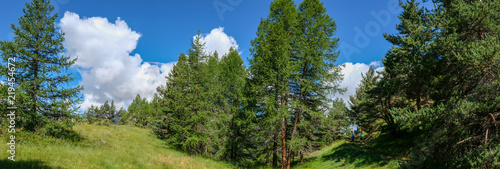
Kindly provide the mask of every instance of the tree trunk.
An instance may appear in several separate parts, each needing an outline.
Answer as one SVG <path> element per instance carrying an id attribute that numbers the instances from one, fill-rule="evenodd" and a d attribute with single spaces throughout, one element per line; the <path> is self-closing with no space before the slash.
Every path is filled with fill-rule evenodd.
<path id="1" fill-rule="evenodd" d="M 273 144 L 272 153 L 273 154 L 272 165 L 273 167 L 277 167 L 277 163 L 278 159 L 276 152 L 277 144 L 276 138 Z"/>
<path id="2" fill-rule="evenodd" d="M 286 165 L 286 130 L 285 121 L 285 117 L 286 116 L 282 115 L 282 169 L 284 169 Z"/>
<path id="3" fill-rule="evenodd" d="M 300 116 L 300 113 L 301 109 L 299 108 L 297 112 L 295 117 L 294 126 L 291 137 L 291 142 L 293 142 L 294 138 L 294 136 L 296 133 L 298 120 Z M 292 149 L 291 146 L 289 151 L 288 158 L 288 162 L 287 169 L 290 169 L 291 165 L 292 151 Z"/>
<path id="4" fill-rule="evenodd" d="M 282 118 L 282 169 L 285 169 L 286 164 L 286 125 L 285 116 L 283 113 Z M 284 94 L 282 94 L 281 101 L 281 109 L 283 112 L 285 108 L 284 103 L 285 97 L 284 99 Z"/>
<path id="5" fill-rule="evenodd" d="M 34 87 L 32 94 L 32 98 L 31 98 L 33 101 L 32 105 L 33 117 L 35 117 L 34 115 L 38 114 L 37 113 L 37 87 L 38 71 L 39 67 L 38 62 L 38 58 L 39 54 L 37 49 L 36 54 L 36 58 L 34 60 L 34 79 L 33 81 Z M 32 126 L 35 128 L 37 128 L 38 124 L 38 122 L 37 122 Z M 38 40 L 38 35 L 36 39 Z"/>
<path id="6" fill-rule="evenodd" d="M 290 146 L 289 155 L 288 153 L 287 167 L 285 168 L 290 169 L 291 165 L 291 163 L 292 157 L 291 159 L 292 155 L 292 149 Z"/>

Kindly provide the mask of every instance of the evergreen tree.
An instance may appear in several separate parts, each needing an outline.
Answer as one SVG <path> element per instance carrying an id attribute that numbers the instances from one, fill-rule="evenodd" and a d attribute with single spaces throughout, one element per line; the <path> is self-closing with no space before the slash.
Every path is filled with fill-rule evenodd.
<path id="1" fill-rule="evenodd" d="M 470 1 L 460 0 L 438 0 L 437 8 L 433 10 L 432 21 L 433 26 L 438 30 L 435 40 L 436 42 L 432 49 L 438 59 L 437 69 L 433 86 L 436 91 L 431 96 L 436 105 L 434 109 L 432 128 L 443 129 L 436 131 L 429 131 L 426 135 L 429 141 L 424 145 L 429 148 L 415 155 L 426 157 L 415 160 L 416 164 L 439 166 L 453 166 L 457 168 L 499 168 L 498 160 L 500 152 L 498 149 L 500 133 L 499 126 L 500 122 L 496 119 L 500 118 L 500 62 L 500 42 L 500 28 L 498 24 L 500 7 L 500 1 L 492 1 L 474 0 Z M 438 137 L 442 139 L 431 139 Z"/>
<path id="2" fill-rule="evenodd" d="M 127 114 L 123 108 L 121 108 L 117 110 L 113 100 L 110 105 L 108 101 L 107 100 L 104 104 L 99 107 L 91 105 L 89 109 L 85 111 L 85 114 L 87 118 L 87 120 L 90 124 L 95 123 L 101 125 L 119 124 L 120 121 L 122 121 L 122 114 Z"/>
<path id="3" fill-rule="evenodd" d="M 212 119 L 210 119 L 213 106 L 210 101 L 211 91 L 207 87 L 211 81 L 209 75 L 206 70 L 211 56 L 204 52 L 204 43 L 201 42 L 201 34 L 199 33 L 192 42 L 191 47 L 188 51 L 188 55 L 181 54 L 177 63 L 174 67 L 172 71 L 167 77 L 167 82 L 165 91 L 160 91 L 164 96 L 166 107 L 166 115 L 169 122 L 167 135 L 171 143 L 193 154 L 205 154 L 210 157 L 212 147 L 210 133 Z"/>
<path id="4" fill-rule="evenodd" d="M 262 19 L 257 32 L 257 37 L 251 41 L 252 48 L 251 50 L 253 57 L 250 61 L 250 72 L 252 77 L 253 89 L 258 93 L 258 106 L 262 106 L 262 112 L 259 112 L 263 122 L 260 126 L 267 136 L 272 136 L 264 142 L 273 144 L 264 146 L 267 150 L 272 152 L 272 165 L 277 166 L 278 159 L 277 150 L 277 145 L 281 140 L 282 164 L 282 168 L 286 167 L 286 142 L 287 122 L 286 118 L 290 116 L 290 111 L 289 107 L 291 107 L 289 82 L 293 74 L 297 71 L 297 67 L 292 62 L 291 58 L 296 49 L 294 42 L 295 33 L 297 33 L 298 15 L 294 2 L 291 0 L 276 0 L 271 2 L 270 13 L 266 19 Z"/>
<path id="5" fill-rule="evenodd" d="M 336 99 L 331 101 L 332 106 L 325 113 L 325 117 L 321 118 L 321 125 L 318 130 L 318 132 L 321 136 L 319 141 L 321 141 L 322 145 L 328 145 L 336 140 L 341 139 L 343 133 L 339 132 L 341 129 L 345 129 L 351 124 L 348 117 L 349 110 L 346 105 L 343 99 Z"/>
<path id="6" fill-rule="evenodd" d="M 388 74 L 384 74 L 383 83 L 379 83 L 380 89 L 390 89 L 393 94 L 400 90 L 405 92 L 407 98 L 411 100 L 416 99 L 417 110 L 408 109 L 408 105 L 401 105 L 389 104 L 390 111 L 402 127 L 410 131 L 422 131 L 423 135 L 419 145 L 413 153 L 412 160 L 402 166 L 420 168 L 424 166 L 432 166 L 440 168 L 498 168 L 498 133 L 499 122 L 495 120 L 500 117 L 499 97 L 500 93 L 499 72 L 500 68 L 499 59 L 499 27 L 497 23 L 500 18 L 497 14 L 500 7 L 500 2 L 475 0 L 471 1 L 457 0 L 436 1 L 435 8 L 429 11 L 419 7 L 415 1 L 409 1 L 401 4 L 404 10 L 400 18 L 403 22 L 397 27 L 402 36 L 385 36 L 388 40 L 398 45 L 389 52 L 385 62 Z M 426 107 L 420 105 L 419 97 L 428 99 Z"/>
<path id="7" fill-rule="evenodd" d="M 334 38 L 336 26 L 335 22 L 327 15 L 322 3 L 317 0 L 307 0 L 302 2 L 297 10 L 293 1 L 281 0 L 271 2 L 270 13 L 266 19 L 262 19 L 257 32 L 257 36 L 252 42 L 252 53 L 253 57 L 250 61 L 250 77 L 248 82 L 250 86 L 247 90 L 253 91 L 247 105 L 246 109 L 256 113 L 258 120 L 257 130 L 268 137 L 261 140 L 267 144 L 258 146 L 264 151 L 272 151 L 263 155 L 260 159 L 265 159 L 267 155 L 272 155 L 272 165 L 277 167 L 277 145 L 281 142 L 282 168 L 290 168 L 293 157 L 297 154 L 303 155 L 312 149 L 319 140 L 317 130 L 322 127 L 325 117 L 325 112 L 331 103 L 326 95 L 343 91 L 337 83 L 341 80 L 340 67 L 333 65 L 338 56 L 337 48 L 338 44 L 338 38 Z M 280 128 L 282 133 L 277 132 Z"/>
<path id="8" fill-rule="evenodd" d="M 313 126 L 320 123 L 321 119 L 325 118 L 324 112 L 329 111 L 324 107 L 329 107 L 331 103 L 327 97 L 330 94 L 341 92 L 344 90 L 339 87 L 339 83 L 342 79 L 340 72 L 340 67 L 334 64 L 340 53 L 336 51 L 339 39 L 334 37 L 336 30 L 336 24 L 327 14 L 323 4 L 318 0 L 305 0 L 298 6 L 299 19 L 298 32 L 294 38 L 295 47 L 291 59 L 298 69 L 295 73 L 290 87 L 299 104 L 294 114 L 291 116 L 293 121 L 290 141 L 291 145 L 288 154 L 288 161 L 287 168 L 290 168 L 293 149 L 299 153 L 301 157 L 308 151 L 306 147 L 313 147 L 312 145 L 296 144 L 294 140 L 305 140 L 315 138 L 311 136 L 318 126 Z M 309 144 L 314 140 L 304 142 Z"/>
<path id="9" fill-rule="evenodd" d="M 244 89 L 246 81 L 247 73 L 241 57 L 236 49 L 231 48 L 228 54 L 222 57 L 219 69 L 220 69 L 220 82 L 222 82 L 221 89 L 222 87 L 222 94 L 224 101 L 222 108 L 226 117 L 226 122 L 221 125 L 221 130 L 227 130 L 220 134 L 225 136 L 225 148 L 224 148 L 226 156 L 229 156 L 229 159 L 234 162 L 242 160 L 243 147 L 241 143 L 250 138 L 245 134 L 247 130 L 248 124 L 247 120 L 242 110 L 244 94 Z"/>
<path id="10" fill-rule="evenodd" d="M 127 109 L 126 113 L 123 114 L 120 123 L 129 123 L 136 126 L 143 127 L 149 127 L 154 120 L 154 111 L 149 103 L 146 99 L 147 98 L 142 98 L 138 93 L 137 95 Z"/>
<path id="11" fill-rule="evenodd" d="M 63 55 L 64 49 L 62 43 L 64 39 L 63 35 L 56 26 L 55 20 L 58 15 L 51 12 L 55 9 L 48 0 L 35 0 L 26 4 L 26 8 L 23 9 L 24 15 L 19 18 L 19 26 L 11 25 L 15 36 L 13 41 L 0 41 L 0 51 L 2 51 L 2 60 L 6 63 L 9 58 L 14 58 L 16 70 L 13 76 L 17 85 L 16 91 L 18 96 L 25 95 L 28 97 L 16 99 L 16 103 L 18 115 L 23 118 L 19 119 L 17 126 L 26 128 L 27 130 L 34 131 L 49 123 L 72 118 L 74 112 L 78 109 L 77 105 L 81 99 L 79 93 L 83 88 L 79 86 L 75 87 L 69 87 L 68 83 L 76 79 L 70 73 L 66 73 L 67 69 L 77 61 Z M 8 67 L 7 64 L 0 66 L 1 75 L 5 78 Z"/>
<path id="12" fill-rule="evenodd" d="M 378 103 L 377 95 L 371 95 L 371 93 L 376 86 L 380 79 L 380 75 L 372 67 L 363 75 L 362 73 L 362 79 L 356 90 L 355 96 L 350 96 L 350 118 L 359 126 L 364 129 L 365 132 L 373 132 L 377 127 L 376 123 L 378 119 L 382 119 L 387 120 L 387 118 L 383 116 L 382 111 L 383 113 L 382 107 Z"/>
<path id="13" fill-rule="evenodd" d="M 396 90 L 400 90 L 406 94 L 407 99 L 411 100 L 415 100 L 416 109 L 419 110 L 422 108 L 422 97 L 425 97 L 429 93 L 431 80 L 429 79 L 435 69 L 435 65 L 436 59 L 430 50 L 436 30 L 429 23 L 429 13 L 424 7 L 418 7 L 419 3 L 412 0 L 402 6 L 404 10 L 402 14 L 398 17 L 402 22 L 395 27 L 399 32 L 399 34 L 395 35 L 384 34 L 384 37 L 394 45 L 387 54 L 384 60 L 385 71 L 392 79 L 394 86 L 389 86 Z"/>
<path id="14" fill-rule="evenodd" d="M 172 70 L 167 76 L 167 82 L 165 86 L 157 88 L 157 92 L 162 96 L 163 100 L 164 108 L 164 112 L 158 118 L 162 120 L 157 121 L 156 126 L 156 132 L 160 137 L 165 138 L 168 136 L 171 143 L 179 147 L 183 146 L 176 141 L 182 141 L 184 140 L 183 125 L 183 118 L 182 114 L 188 110 L 189 100 L 186 99 L 187 95 L 186 91 L 189 87 L 189 79 L 188 79 L 191 74 L 189 72 L 187 62 L 187 57 L 185 54 L 181 54 L 177 62 L 172 69 Z"/>

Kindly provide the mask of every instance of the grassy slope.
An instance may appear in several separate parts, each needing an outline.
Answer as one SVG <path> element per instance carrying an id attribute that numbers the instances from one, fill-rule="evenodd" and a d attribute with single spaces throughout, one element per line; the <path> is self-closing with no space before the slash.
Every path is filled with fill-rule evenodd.
<path id="1" fill-rule="evenodd" d="M 21 145 L 17 144 L 16 162 L 14 163 L 7 160 L 6 145 L 0 147 L 0 168 L 197 168 L 215 168 L 219 169 L 231 167 L 224 163 L 200 157 L 194 157 L 178 151 L 173 150 L 167 147 L 165 141 L 158 139 L 148 130 L 130 126 L 102 126 L 83 124 L 79 124 L 73 128 L 77 133 L 85 139 L 85 144 L 81 145 L 77 145 L 69 143 L 61 143 L 57 141 L 40 143 L 26 143 Z M 5 136 L 1 140 L 6 140 Z"/>
<path id="2" fill-rule="evenodd" d="M 130 126 L 104 126 L 80 124 L 73 128 L 77 134 L 83 137 L 85 141 L 76 144 L 49 138 L 41 138 L 37 136 L 21 136 L 27 140 L 37 140 L 37 141 L 20 144 L 16 143 L 16 163 L 7 160 L 6 145 L 0 147 L 0 168 L 197 168 L 215 168 L 219 169 L 230 168 L 228 164 L 201 157 L 194 157 L 167 147 L 165 141 L 156 138 L 149 130 Z M 352 143 L 346 138 L 335 142 L 309 155 L 302 164 L 292 164 L 293 168 L 319 168 L 323 169 L 334 168 L 397 168 L 399 161 L 405 161 L 411 146 L 412 138 L 404 138 L 395 139 L 385 134 L 365 143 L 356 142 Z M 1 142 L 8 142 L 4 135 L 0 135 Z"/>
<path id="3" fill-rule="evenodd" d="M 295 165 L 293 168 L 319 168 L 323 169 L 336 168 L 399 168 L 399 162 L 406 160 L 411 147 L 413 143 L 412 138 L 408 137 L 403 137 L 398 139 L 394 139 L 390 136 L 386 135 L 381 135 L 367 143 L 361 143 L 357 141 L 352 144 L 347 137 L 342 140 L 339 140 L 320 150 L 312 153 L 308 156 L 304 163 Z"/>

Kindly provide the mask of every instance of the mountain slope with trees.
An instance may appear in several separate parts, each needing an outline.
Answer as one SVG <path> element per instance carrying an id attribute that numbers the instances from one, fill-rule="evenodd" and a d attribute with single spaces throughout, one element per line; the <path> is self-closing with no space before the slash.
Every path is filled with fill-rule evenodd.
<path id="1" fill-rule="evenodd" d="M 392 46 L 383 59 L 384 69 L 369 68 L 348 103 L 330 96 L 346 91 L 338 85 L 343 77 L 341 73 L 342 66 L 337 64 L 339 40 L 336 36 L 337 26 L 333 18 L 326 14 L 324 4 L 318 0 L 304 0 L 297 4 L 292 0 L 273 0 L 269 7 L 269 14 L 261 20 L 251 44 L 249 66 L 245 66 L 238 49 L 209 53 L 205 49 L 202 33 L 198 32 L 186 52 L 179 55 L 177 63 L 166 77 L 166 83 L 158 88 L 153 98 L 143 98 L 138 94 L 127 109 L 117 108 L 112 100 L 90 108 L 82 115 L 74 114 L 81 99 L 81 86 L 68 87 L 68 83 L 76 79 L 65 71 L 78 60 L 59 54 L 64 51 L 64 34 L 60 33 L 55 23 L 56 14 L 52 14 L 53 8 L 47 0 L 34 0 L 26 4 L 25 15 L 20 17 L 18 27 L 12 26 L 15 36 L 13 41 L 0 41 L 2 79 L 15 78 L 16 83 L 0 83 L 0 110 L 7 113 L 8 105 L 16 105 L 19 121 L 16 125 L 19 139 L 21 162 L 0 161 L 0 165 L 36 167 L 68 167 L 89 168 L 97 166 L 108 168 L 163 168 L 167 167 L 182 168 L 230 167 L 255 168 L 330 167 L 432 168 L 500 168 L 500 157 L 500 36 L 500 1 L 480 0 L 433 0 L 434 8 L 425 8 L 416 0 L 399 1 L 403 11 L 398 17 L 400 21 L 396 26 L 397 33 L 383 35 Z M 353 141 L 342 131 L 357 126 L 359 133 Z M 9 58 L 16 58 L 16 71 L 11 71 Z M 68 156 L 79 158 L 72 160 L 57 160 Z M 35 153 L 41 150 L 48 152 L 48 156 Z M 15 101 L 8 101 L 13 92 L 16 97 Z M 1 121 L 3 127 L 10 125 L 5 121 Z M 1 130 L 6 140 L 6 130 Z"/>

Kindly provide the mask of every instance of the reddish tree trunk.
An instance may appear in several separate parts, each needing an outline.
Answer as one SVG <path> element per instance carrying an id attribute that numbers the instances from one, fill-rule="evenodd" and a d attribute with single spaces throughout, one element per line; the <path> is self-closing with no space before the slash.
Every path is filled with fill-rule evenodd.
<path id="1" fill-rule="evenodd" d="M 286 130 L 285 121 L 285 117 L 283 114 L 282 119 L 282 169 L 284 169 L 286 165 Z"/>
<path id="2" fill-rule="evenodd" d="M 283 113 L 282 118 L 282 169 L 285 169 L 286 164 L 286 125 L 285 116 Z M 281 110 L 283 111 L 285 107 L 284 104 L 284 99 L 285 101 L 284 94 L 282 94 L 281 101 Z"/>

